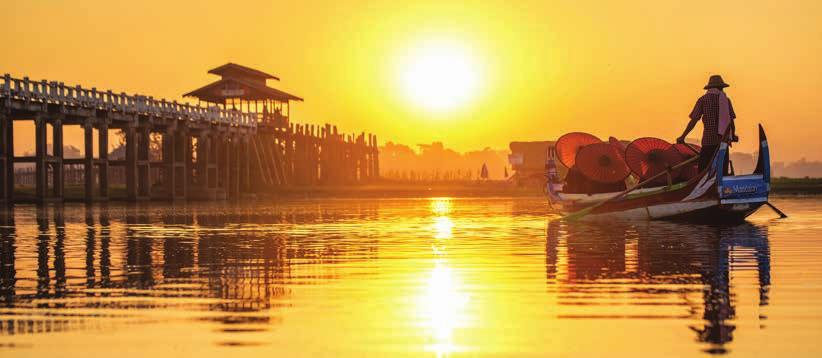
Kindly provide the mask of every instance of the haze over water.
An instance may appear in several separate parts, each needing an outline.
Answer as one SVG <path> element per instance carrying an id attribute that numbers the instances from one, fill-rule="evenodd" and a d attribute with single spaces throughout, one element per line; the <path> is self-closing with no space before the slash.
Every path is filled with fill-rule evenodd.
<path id="1" fill-rule="evenodd" d="M 764 209 L 745 224 L 731 227 L 690 226 L 663 222 L 614 224 L 567 224 L 553 221 L 544 199 L 462 199 L 307 200 L 272 204 L 191 204 L 183 207 L 163 204 L 94 206 L 66 205 L 63 209 L 17 206 L 1 216 L 5 221 L 0 239 L 0 356 L 109 356 L 126 357 L 203 356 L 457 356 L 490 355 L 524 356 L 567 355 L 629 356 L 641 352 L 656 356 L 696 356 L 709 354 L 819 356 L 818 337 L 822 336 L 822 270 L 818 264 L 822 258 L 822 206 L 816 198 L 776 198 L 775 203 L 792 217 L 780 221 Z"/>

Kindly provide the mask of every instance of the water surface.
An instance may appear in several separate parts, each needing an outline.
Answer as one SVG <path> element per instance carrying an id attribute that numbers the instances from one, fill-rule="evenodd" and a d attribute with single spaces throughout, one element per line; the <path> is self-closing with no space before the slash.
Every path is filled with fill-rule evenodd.
<path id="1" fill-rule="evenodd" d="M 742 225 L 727 227 L 683 225 L 670 223 L 566 224 L 553 220 L 542 198 L 431 199 L 290 201 L 276 204 L 162 204 L 46 207 L 18 206 L 0 216 L 0 356 L 33 356 L 75 357 L 256 356 L 565 356 L 573 354 L 627 356 L 642 352 L 652 356 L 751 355 L 817 356 L 822 352 L 817 343 L 822 334 L 822 202 L 817 198 L 775 198 L 775 202 L 792 217 L 778 221 L 764 209 Z"/>

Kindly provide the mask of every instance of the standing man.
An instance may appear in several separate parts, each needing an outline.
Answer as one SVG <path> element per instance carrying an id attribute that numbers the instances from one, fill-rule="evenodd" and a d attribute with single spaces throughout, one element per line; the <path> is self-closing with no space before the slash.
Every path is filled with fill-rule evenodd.
<path id="1" fill-rule="evenodd" d="M 707 92 L 698 99 L 690 115 L 690 120 L 683 134 L 677 139 L 677 143 L 685 143 L 685 138 L 695 126 L 697 122 L 701 119 L 703 123 L 703 133 L 701 143 L 702 147 L 700 152 L 699 167 L 700 172 L 709 166 L 725 134 L 732 141 L 737 141 L 734 131 L 734 120 L 736 116 L 730 100 L 725 93 L 723 89 L 730 86 L 723 81 L 720 75 L 712 75 L 704 88 Z M 727 154 L 724 160 L 725 173 L 727 171 L 728 159 Z"/>

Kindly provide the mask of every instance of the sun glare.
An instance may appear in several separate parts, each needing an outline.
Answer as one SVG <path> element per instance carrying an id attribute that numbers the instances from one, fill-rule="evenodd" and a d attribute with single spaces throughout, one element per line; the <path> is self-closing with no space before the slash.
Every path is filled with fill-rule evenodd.
<path id="1" fill-rule="evenodd" d="M 450 43 L 427 43 L 407 53 L 402 66 L 402 85 L 405 93 L 414 104 L 435 111 L 444 111 L 451 110 L 463 105 L 475 95 L 478 82 L 477 66 L 469 51 L 458 44 Z"/>

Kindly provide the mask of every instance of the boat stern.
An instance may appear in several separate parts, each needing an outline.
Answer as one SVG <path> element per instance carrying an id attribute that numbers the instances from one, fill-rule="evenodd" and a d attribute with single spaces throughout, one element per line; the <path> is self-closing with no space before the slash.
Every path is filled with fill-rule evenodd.
<path id="1" fill-rule="evenodd" d="M 723 209 L 738 212 L 743 212 L 750 214 L 768 201 L 770 189 L 770 168 L 769 151 L 767 139 L 764 130 L 760 124 L 759 129 L 759 139 L 760 145 L 757 166 L 753 173 L 749 175 L 729 176 L 722 176 L 717 187 L 720 200 L 720 204 Z M 727 144 L 723 143 L 720 150 L 722 151 L 727 150 Z M 717 165 L 717 172 L 722 174 L 721 166 Z M 724 157 L 724 153 L 720 153 L 720 158 Z"/>

